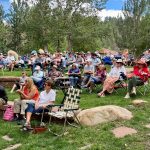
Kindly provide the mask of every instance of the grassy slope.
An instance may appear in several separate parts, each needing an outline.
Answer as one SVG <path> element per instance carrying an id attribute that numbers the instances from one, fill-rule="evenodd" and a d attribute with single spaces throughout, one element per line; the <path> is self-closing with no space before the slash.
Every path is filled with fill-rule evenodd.
<path id="1" fill-rule="evenodd" d="M 96 126 L 97 127 L 85 127 L 77 129 L 72 127 L 67 127 L 69 134 L 61 138 L 58 138 L 50 134 L 48 131 L 44 133 L 35 135 L 26 133 L 22 133 L 16 123 L 9 123 L 0 120 L 0 135 L 9 134 L 15 140 L 11 142 L 7 142 L 3 140 L 0 140 L 0 145 L 1 149 L 5 148 L 9 145 L 17 143 L 22 143 L 22 147 L 18 149 L 25 150 L 27 149 L 42 150 L 46 149 L 51 150 L 75 150 L 79 148 L 89 144 L 93 144 L 91 149 L 96 150 L 134 150 L 132 149 L 139 150 L 146 150 L 150 149 L 150 142 L 148 134 L 150 129 L 145 128 L 144 125 L 149 123 L 150 119 L 149 114 L 150 114 L 149 103 L 145 106 L 138 108 L 133 108 L 129 106 L 131 104 L 131 100 L 124 100 L 123 97 L 126 92 L 120 89 L 118 94 L 113 92 L 113 95 L 109 95 L 105 98 L 99 98 L 94 94 L 88 94 L 84 90 L 81 96 L 81 105 L 80 103 L 81 108 L 89 108 L 98 106 L 109 105 L 116 105 L 124 107 L 129 109 L 133 112 L 134 118 L 129 121 L 117 121 Z M 137 134 L 120 139 L 115 138 L 111 132 L 112 129 L 121 125 L 125 125 L 129 127 L 135 128 L 138 132 Z M 62 93 L 59 92 L 57 98 L 57 103 L 61 102 L 62 97 Z M 12 100 L 19 96 L 16 94 L 9 94 L 9 99 Z M 149 101 L 149 93 L 147 96 L 143 97 L 139 95 L 136 97 Z M 54 124 L 54 128 L 58 129 L 63 126 L 61 125 Z"/>

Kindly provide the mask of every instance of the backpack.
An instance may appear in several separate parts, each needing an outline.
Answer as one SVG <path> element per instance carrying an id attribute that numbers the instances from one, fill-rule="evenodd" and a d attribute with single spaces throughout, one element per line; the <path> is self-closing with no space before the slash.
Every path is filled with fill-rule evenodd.
<path id="1" fill-rule="evenodd" d="M 3 116 L 3 120 L 8 121 L 12 121 L 14 118 L 14 113 L 13 106 L 12 105 L 8 105 L 6 108 L 6 109 Z"/>

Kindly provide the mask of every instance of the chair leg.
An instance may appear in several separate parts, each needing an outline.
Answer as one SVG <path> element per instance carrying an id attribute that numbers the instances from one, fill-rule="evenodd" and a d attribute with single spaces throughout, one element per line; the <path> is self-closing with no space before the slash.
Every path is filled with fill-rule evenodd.
<path id="1" fill-rule="evenodd" d="M 40 126 L 45 126 L 44 121 L 43 123 L 44 112 L 44 108 L 42 114 L 41 119 Z"/>
<path id="2" fill-rule="evenodd" d="M 56 136 L 63 136 L 66 130 L 66 124 L 68 121 L 67 120 L 67 116 L 68 112 L 66 112 L 66 114 L 64 122 L 63 129 L 62 133 L 58 134 L 54 132 L 49 128 L 51 127 L 48 128 L 49 132 L 50 132 Z M 49 123 L 49 127 L 51 123 L 51 120 L 52 116 L 50 114 Z M 51 107 L 50 111 L 50 113 L 52 109 Z"/>
<path id="3" fill-rule="evenodd" d="M 77 123 L 81 126 L 82 126 L 74 111 L 72 111 L 76 120 L 77 120 Z M 71 126 L 78 128 L 80 126 L 75 125 L 71 123 L 67 120 L 67 123 Z"/>

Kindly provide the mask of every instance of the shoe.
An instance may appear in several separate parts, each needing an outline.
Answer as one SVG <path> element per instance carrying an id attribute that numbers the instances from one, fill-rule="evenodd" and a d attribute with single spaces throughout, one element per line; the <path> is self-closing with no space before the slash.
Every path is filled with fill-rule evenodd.
<path id="1" fill-rule="evenodd" d="M 25 123 L 21 129 L 21 131 L 32 131 L 33 129 L 30 124 L 26 123 Z"/>
<path id="2" fill-rule="evenodd" d="M 14 117 L 14 120 L 13 118 L 12 122 L 19 121 L 21 119 L 18 117 Z"/>
<path id="3" fill-rule="evenodd" d="M 125 97 L 123 98 L 128 99 L 131 98 L 129 97 L 131 96 L 127 93 Z"/>
<path id="4" fill-rule="evenodd" d="M 26 121 L 26 119 L 22 119 L 17 121 L 17 125 L 24 125 Z"/>
<path id="5" fill-rule="evenodd" d="M 133 88 L 132 94 L 136 95 L 136 90 L 137 89 Z"/>

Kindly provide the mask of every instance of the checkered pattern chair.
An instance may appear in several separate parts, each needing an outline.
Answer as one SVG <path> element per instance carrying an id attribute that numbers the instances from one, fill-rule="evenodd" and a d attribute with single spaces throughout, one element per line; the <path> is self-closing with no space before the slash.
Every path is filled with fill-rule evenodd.
<path id="1" fill-rule="evenodd" d="M 72 88 L 69 88 L 67 91 L 67 93 L 65 95 L 64 103 L 59 105 L 51 105 L 47 106 L 47 109 L 49 109 L 49 113 L 48 113 L 50 117 L 49 121 L 49 125 L 50 127 L 51 122 L 51 118 L 54 117 L 58 118 L 59 119 L 64 119 L 64 123 L 63 132 L 60 134 L 59 134 L 52 132 L 50 128 L 49 129 L 49 131 L 58 136 L 64 135 L 64 133 L 66 130 L 66 124 L 73 125 L 71 126 L 77 127 L 77 126 L 72 124 L 67 120 L 70 118 L 76 119 L 76 120 L 80 126 L 80 123 L 76 115 L 75 110 L 76 112 L 79 108 L 80 96 L 81 90 Z M 54 106 L 55 108 L 56 106 L 59 107 L 59 110 L 55 112 L 52 111 Z"/>

